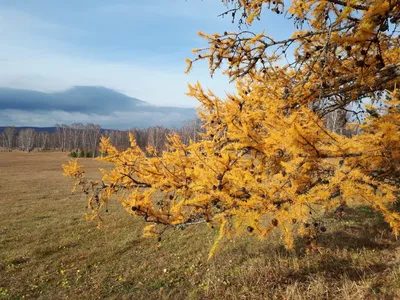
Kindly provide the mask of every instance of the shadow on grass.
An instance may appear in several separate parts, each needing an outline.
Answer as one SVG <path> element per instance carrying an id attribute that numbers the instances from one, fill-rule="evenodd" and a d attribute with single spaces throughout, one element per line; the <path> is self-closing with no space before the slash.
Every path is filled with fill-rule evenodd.
<path id="1" fill-rule="evenodd" d="M 389 226 L 384 220 L 382 215 L 372 210 L 370 207 L 363 207 L 351 208 L 346 208 L 344 217 L 340 218 L 332 216 L 334 215 L 328 216 L 328 222 L 331 224 L 332 230 L 330 230 L 328 225 L 328 232 L 319 235 L 318 243 L 321 247 L 332 249 L 347 249 L 351 250 L 366 249 L 375 249 L 380 250 L 390 247 L 394 240 L 394 237 Z"/>
<path id="2" fill-rule="evenodd" d="M 46 258 L 66 250 L 78 247 L 81 244 L 77 241 L 71 241 L 73 242 L 69 242 L 61 244 L 57 244 L 45 245 L 37 247 L 33 252 L 34 256 L 38 258 Z"/>
<path id="3" fill-rule="evenodd" d="M 272 236 L 265 242 L 255 242 L 256 237 L 248 236 L 234 241 L 226 241 L 226 248 L 216 255 L 210 263 L 196 264 L 193 273 L 184 274 L 187 265 L 174 264 L 174 268 L 182 268 L 174 274 L 164 273 L 156 275 L 147 269 L 143 269 L 143 274 L 131 274 L 126 276 L 126 281 L 106 281 L 103 286 L 102 295 L 107 297 L 116 292 L 124 294 L 149 295 L 148 298 L 159 297 L 161 292 L 170 295 L 164 299 L 184 299 L 192 292 L 196 292 L 196 299 L 206 299 L 207 293 L 213 296 L 209 299 L 220 299 L 229 288 L 231 294 L 251 297 L 257 294 L 263 299 L 273 298 L 276 290 L 284 291 L 288 288 L 296 288 L 301 291 L 313 290 L 318 297 L 323 295 L 319 288 L 329 292 L 324 297 L 331 297 L 341 288 L 354 289 L 359 288 L 359 292 L 380 299 L 394 297 L 394 291 L 388 290 L 396 280 L 391 279 L 396 271 L 395 266 L 389 259 L 392 254 L 385 250 L 396 245 L 388 227 L 381 216 L 368 208 L 362 207 L 354 209 L 346 209 L 346 214 L 341 218 L 333 215 L 327 216 L 325 220 L 328 231 L 318 235 L 318 245 L 323 249 L 321 253 L 306 255 L 304 239 L 299 238 L 296 242 L 295 250 L 286 250 L 281 244 L 273 242 L 278 240 L 278 235 Z M 141 244 L 141 239 L 133 239 L 120 245 L 116 252 L 120 255 L 128 253 Z M 159 261 L 153 269 L 168 267 L 168 262 Z M 200 282 L 203 287 L 195 290 L 192 282 Z M 192 244 L 193 252 L 199 249 L 197 244 Z M 248 295 L 244 290 L 251 290 Z"/>
<path id="4" fill-rule="evenodd" d="M 296 271 L 292 270 L 283 276 L 279 282 L 279 284 L 286 285 L 297 283 L 309 284 L 315 278 L 319 278 L 326 282 L 339 282 L 345 279 L 355 282 L 359 282 L 369 278 L 374 277 L 378 274 L 382 273 L 387 270 L 390 266 L 384 263 L 375 263 L 363 266 L 357 266 L 352 259 L 348 259 L 336 257 L 321 257 L 318 259 L 314 260 L 312 265 L 308 266 L 303 266 L 300 270 Z"/>
<path id="5" fill-rule="evenodd" d="M 377 255 L 391 255 L 384 249 L 391 249 L 399 246 L 394 237 L 388 225 L 384 221 L 382 216 L 367 207 L 359 207 L 352 209 L 346 209 L 346 214 L 341 218 L 331 215 L 326 217 L 326 224 L 328 231 L 324 233 L 320 232 L 317 238 L 317 245 L 322 249 L 322 253 L 306 255 L 306 245 L 303 238 L 296 239 L 294 250 L 288 250 L 279 245 L 269 243 L 255 251 L 248 252 L 247 243 L 240 245 L 230 250 L 232 257 L 239 253 L 246 253 L 240 257 L 239 262 L 249 265 L 257 264 L 257 268 L 264 263 L 266 267 L 258 270 L 268 278 L 272 276 L 269 280 L 265 279 L 264 285 L 285 286 L 297 283 L 304 284 L 310 284 L 316 277 L 326 282 L 342 282 L 346 279 L 355 282 L 361 282 L 368 278 L 372 278 L 379 274 L 383 274 L 394 266 L 389 261 L 382 257 L 377 261 Z M 378 283 L 374 288 L 379 292 L 380 287 Z M 358 254 L 362 252 L 362 257 Z"/>
<path id="6" fill-rule="evenodd" d="M 346 249 L 354 251 L 361 249 L 377 249 L 381 250 L 390 247 L 391 244 L 382 240 L 383 241 L 377 241 L 377 239 L 381 238 L 382 234 L 371 230 L 367 230 L 364 228 L 359 228 L 351 227 L 351 233 L 344 230 L 328 233 L 318 239 L 318 245 L 324 248 L 333 249 L 331 250 L 342 249 L 340 250 Z"/>
<path id="7" fill-rule="evenodd" d="M 142 241 L 144 241 L 139 238 L 137 239 L 135 239 L 125 242 L 122 246 L 115 250 L 115 255 L 122 255 L 126 253 L 135 249 L 135 248 L 140 246 Z"/>

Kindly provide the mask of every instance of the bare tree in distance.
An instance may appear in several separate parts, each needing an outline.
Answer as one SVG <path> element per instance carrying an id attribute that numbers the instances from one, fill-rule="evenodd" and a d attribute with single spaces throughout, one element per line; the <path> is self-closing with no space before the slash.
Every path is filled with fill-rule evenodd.
<path id="1" fill-rule="evenodd" d="M 346 132 L 346 126 L 348 122 L 348 118 L 347 113 L 345 110 L 336 110 L 331 112 L 326 115 L 326 124 L 329 129 L 337 133 L 341 134 L 345 134 Z"/>
<path id="2" fill-rule="evenodd" d="M 196 119 L 190 120 L 185 121 L 183 125 L 179 131 L 178 131 L 180 136 L 182 140 L 185 144 L 189 144 L 189 141 L 197 142 L 201 138 L 200 135 L 204 131 L 202 127 L 202 123 L 201 119 L 197 118 Z"/>
<path id="3" fill-rule="evenodd" d="M 5 128 L 3 132 L 4 137 L 5 141 L 5 147 L 8 148 L 9 151 L 11 151 L 14 145 L 14 142 L 17 131 L 15 127 L 11 126 L 6 128 Z"/>
<path id="4" fill-rule="evenodd" d="M 165 143 L 166 145 L 168 135 L 172 132 L 170 129 L 160 126 L 155 126 L 157 127 L 152 127 L 148 129 L 148 146 L 152 146 L 155 150 L 156 149 L 157 153 L 161 153 L 165 148 Z"/>
<path id="5" fill-rule="evenodd" d="M 78 151 L 81 146 L 81 140 L 85 126 L 81 123 L 73 123 L 71 126 L 71 147 L 76 151 Z"/>
<path id="6" fill-rule="evenodd" d="M 92 153 L 92 156 L 95 157 L 96 155 L 97 150 L 99 142 L 101 129 L 99 125 L 93 124 L 87 124 L 85 130 L 87 134 L 88 148 Z"/>
<path id="7" fill-rule="evenodd" d="M 165 143 L 169 134 L 173 133 L 177 133 L 186 145 L 191 141 L 195 142 L 201 140 L 202 126 L 202 121 L 199 119 L 185 121 L 181 128 L 172 129 L 160 126 L 145 128 L 133 128 L 129 130 L 106 130 L 102 132 L 100 126 L 95 124 L 90 124 L 74 123 L 69 125 L 65 124 L 55 124 L 55 132 L 40 131 L 36 131 L 32 128 L 18 130 L 14 127 L 7 127 L 0 135 L 0 146 L 10 150 L 18 147 L 23 150 L 31 151 L 35 148 L 39 150 L 58 150 L 64 152 L 75 152 L 77 156 L 85 156 L 89 154 L 94 157 L 99 153 L 97 149 L 101 135 L 109 138 L 118 150 L 122 151 L 130 147 L 129 132 L 134 136 L 138 146 L 144 150 L 149 146 L 155 148 L 159 154 L 166 149 Z"/>
<path id="8" fill-rule="evenodd" d="M 112 142 L 113 140 L 113 143 L 119 150 L 128 148 L 130 144 L 128 132 L 123 130 L 106 130 L 102 135 L 106 137 L 109 137 Z"/>
<path id="9" fill-rule="evenodd" d="M 35 131 L 34 129 L 30 128 L 26 129 L 24 129 L 19 131 L 18 136 L 18 144 L 20 148 L 24 151 L 26 151 L 30 152 L 34 149 L 36 132 Z"/>
<path id="10" fill-rule="evenodd" d="M 61 124 L 57 124 L 55 125 L 56 129 L 56 138 L 58 145 L 59 149 L 63 152 L 66 150 L 67 140 L 67 136 L 68 126 L 65 124 L 59 125 Z"/>
<path id="11" fill-rule="evenodd" d="M 42 151 L 49 148 L 51 142 L 50 139 L 50 133 L 46 131 L 42 132 L 38 132 L 36 136 L 36 147 Z"/>

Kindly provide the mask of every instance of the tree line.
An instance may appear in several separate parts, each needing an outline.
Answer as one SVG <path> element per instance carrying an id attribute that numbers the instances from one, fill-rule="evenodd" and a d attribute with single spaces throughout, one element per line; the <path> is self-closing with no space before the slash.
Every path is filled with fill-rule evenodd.
<path id="1" fill-rule="evenodd" d="M 78 123 L 74 123 L 70 125 L 64 124 L 56 124 L 54 132 L 46 131 L 38 131 L 33 128 L 19 129 L 12 126 L 6 127 L 0 134 L 0 148 L 10 151 L 17 149 L 29 152 L 35 150 L 43 151 L 47 150 L 78 153 L 82 152 L 86 153 L 90 153 L 93 157 L 98 155 L 98 147 L 101 136 L 109 137 L 115 147 L 120 150 L 124 150 L 130 146 L 129 136 L 130 132 L 135 138 L 139 147 L 145 149 L 150 145 L 160 153 L 164 150 L 168 135 L 172 133 L 177 133 L 185 144 L 189 143 L 189 140 L 197 141 L 200 137 L 202 130 L 202 124 L 200 119 L 185 121 L 183 125 L 180 129 L 172 129 L 161 126 L 152 127 L 143 129 L 135 128 L 128 130 L 114 130 L 102 129 L 99 125 L 90 123 L 86 124 Z"/>

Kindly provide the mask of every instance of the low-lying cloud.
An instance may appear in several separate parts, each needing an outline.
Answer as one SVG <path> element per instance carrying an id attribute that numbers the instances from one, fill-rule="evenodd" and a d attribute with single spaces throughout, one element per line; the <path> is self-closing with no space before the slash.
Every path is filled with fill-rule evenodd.
<path id="1" fill-rule="evenodd" d="M 0 126 L 7 126 L 11 124 L 15 126 L 25 126 L 50 127 L 56 124 L 70 124 L 75 122 L 82 123 L 92 123 L 101 125 L 102 128 L 117 129 L 144 128 L 152 126 L 162 126 L 179 128 L 185 120 L 196 118 L 194 112 L 190 115 L 184 113 L 176 112 L 163 113 L 157 112 L 113 112 L 107 115 L 93 114 L 88 114 L 76 112 L 54 111 L 29 111 L 6 109 L 8 110 L 0 110 Z"/>
<path id="2" fill-rule="evenodd" d="M 194 107 L 200 104 L 186 95 L 188 82 L 193 83 L 199 80 L 219 96 L 224 97 L 225 92 L 234 89 L 227 78 L 218 74 L 211 79 L 206 64 L 198 64 L 190 75 L 184 74 L 186 57 L 191 55 L 191 49 L 204 46 L 205 41 L 195 37 L 199 28 L 209 32 L 209 28 L 224 30 L 226 22 L 214 17 L 223 7 L 211 0 L 195 4 L 183 3 L 177 0 L 167 2 L 159 0 L 154 3 L 133 3 L 129 1 L 122 1 L 117 4 L 94 1 L 82 2 L 74 0 L 66 2 L 60 11 L 58 5 L 27 2 L 23 4 L 0 3 L 0 31 L 5 42 L 0 49 L 0 88 L 0 121 L 0 126 L 52 126 L 56 123 L 91 122 L 105 127 L 122 128 L 154 126 L 154 125 L 177 126 L 184 120 L 196 117 Z M 116 98 L 106 97 L 102 94 L 75 93 L 74 86 L 92 86 L 105 87 L 123 93 Z M 139 13 L 143 18 L 143 22 L 139 22 L 131 14 Z M 12 89 L 26 89 L 17 95 Z M 197 19 L 200 9 L 202 17 Z M 160 29 L 160 24 L 164 24 L 165 28 Z"/>
<path id="3" fill-rule="evenodd" d="M 46 93 L 28 90 L 24 90 L 4 88 L 0 88 L 0 110 L 8 109 L 30 111 L 35 110 L 46 111 L 59 110 L 69 112 L 77 112 L 88 113 L 107 114 L 114 111 L 119 110 L 123 111 L 135 109 L 135 106 L 144 102 L 102 87 L 75 87 L 65 91 L 52 93 Z"/>
<path id="4" fill-rule="evenodd" d="M 74 122 L 89 123 L 95 123 L 107 128 L 119 128 L 123 129 L 135 127 L 165 126 L 170 127 L 179 127 L 183 121 L 196 118 L 195 109 L 191 108 L 169 107 L 162 107 L 154 106 L 142 101 L 103 87 L 95 87 L 86 86 L 82 87 L 76 87 L 62 92 L 48 93 L 44 93 L 35 91 L 4 88 L 0 88 L 0 125 L 31 126 L 36 126 L 43 127 L 52 126 L 57 123 L 64 123 L 69 124 Z"/>

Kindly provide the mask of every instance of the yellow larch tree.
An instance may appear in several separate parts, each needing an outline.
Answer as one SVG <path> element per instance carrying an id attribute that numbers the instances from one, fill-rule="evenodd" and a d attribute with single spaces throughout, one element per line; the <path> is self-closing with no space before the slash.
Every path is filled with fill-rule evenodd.
<path id="1" fill-rule="evenodd" d="M 400 18 L 400 0 L 294 0 L 290 2 L 281 0 L 225 0 L 227 10 L 222 14 L 230 16 L 239 23 L 239 32 L 225 32 L 221 34 L 198 33 L 209 43 L 207 48 L 193 50 L 196 56 L 188 61 L 188 72 L 196 60 L 208 60 L 211 74 L 220 69 L 236 83 L 237 91 L 221 99 L 210 91 L 205 91 L 200 84 L 190 85 L 188 94 L 201 102 L 199 112 L 205 131 L 201 141 L 184 144 L 175 134 L 168 137 L 168 151 L 159 154 L 150 148 L 145 152 L 141 150 L 131 135 L 131 148 L 119 152 L 106 137 L 102 139 L 100 149 L 105 156 L 99 160 L 112 163 L 114 167 L 110 172 L 105 171 L 101 182 L 87 180 L 76 160 L 64 165 L 65 175 L 76 179 L 76 183 L 89 197 L 89 217 L 101 219 L 101 212 L 112 195 L 119 194 L 119 199 L 130 214 L 140 216 L 152 225 L 145 227 L 145 236 L 157 235 L 170 226 L 183 228 L 202 223 L 219 227 L 220 232 L 217 242 L 224 237 L 249 232 L 264 237 L 278 229 L 287 248 L 293 247 L 295 237 L 305 235 L 316 217 L 345 206 L 367 205 L 382 214 L 396 236 L 400 229 L 400 214 L 391 208 L 399 193 L 393 181 L 400 177 L 400 97 L 398 89 L 400 82 L 400 40 L 398 27 Z M 247 29 L 266 10 L 292 20 L 300 29 L 284 40 L 277 40 L 263 33 L 253 33 Z M 344 111 L 349 117 L 347 128 L 339 133 L 327 126 L 327 117 L 338 111 Z M 325 231 L 323 220 L 318 219 L 319 231 Z"/>

